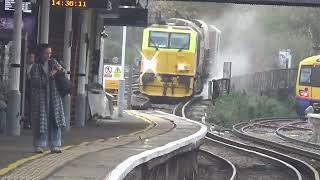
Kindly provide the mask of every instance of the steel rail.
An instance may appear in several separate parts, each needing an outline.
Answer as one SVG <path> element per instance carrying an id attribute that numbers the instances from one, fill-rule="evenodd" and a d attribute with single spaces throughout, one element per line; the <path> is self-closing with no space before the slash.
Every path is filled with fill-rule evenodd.
<path id="1" fill-rule="evenodd" d="M 241 131 L 245 132 L 248 128 L 249 129 L 254 126 L 257 125 L 264 123 L 277 122 L 281 122 L 279 121 L 285 122 L 292 121 L 294 120 L 289 118 L 285 118 L 273 119 L 274 118 L 268 119 L 264 118 L 262 119 L 258 119 L 252 120 L 248 122 L 243 122 L 248 124 L 243 126 L 242 125 Z"/>
<path id="2" fill-rule="evenodd" d="M 174 108 L 173 113 L 173 114 L 177 116 L 181 116 L 182 118 L 182 107 L 180 106 L 182 106 L 186 103 L 182 102 L 181 102 Z"/>
<path id="3" fill-rule="evenodd" d="M 240 123 L 233 126 L 233 130 L 232 132 L 237 136 L 244 139 L 264 145 L 266 145 L 274 148 L 301 155 L 305 157 L 309 157 L 318 160 L 320 160 L 320 154 L 299 148 L 286 145 L 277 143 L 264 139 L 252 136 L 249 135 L 242 131 L 243 127 L 243 126 L 248 124 L 248 122 L 243 122 L 245 123 Z M 286 155 L 275 151 L 272 151 L 279 154 L 285 158 L 289 160 L 295 161 L 303 168 L 310 173 L 314 180 L 320 180 L 319 174 L 317 170 L 316 170 L 309 164 L 303 161 Z M 263 120 L 268 120 L 265 118 L 263 119 L 252 120 L 249 122 L 255 122 Z M 265 152 L 262 147 L 260 151 Z M 277 118 L 279 119 L 289 119 L 287 118 Z M 275 120 L 276 118 L 272 118 L 272 120 Z M 245 145 L 243 146 L 247 146 L 249 145 Z M 270 117 L 269 120 L 271 120 Z M 254 147 L 257 148 L 259 147 Z"/>
<path id="4" fill-rule="evenodd" d="M 194 103 L 202 99 L 204 97 L 200 96 L 194 96 L 193 98 L 183 105 L 182 110 L 182 117 L 184 118 L 188 118 L 186 116 L 186 112 L 187 108 L 190 108 L 188 107 L 194 104 Z"/>
<path id="5" fill-rule="evenodd" d="M 183 105 L 182 110 L 182 117 L 187 118 L 186 116 L 186 112 L 189 108 L 192 105 L 196 102 L 202 99 L 202 96 L 194 96 L 194 97 Z M 309 167 L 307 168 L 302 168 L 305 169 L 312 169 L 310 170 L 314 176 L 319 178 L 319 175 L 315 169 L 310 165 L 306 163 L 302 162 L 300 163 L 304 165 L 300 165 L 303 167 Z M 298 179 L 302 179 L 302 177 L 299 171 L 294 167 L 293 168 L 298 177 Z M 274 120 L 265 119 L 265 118 L 263 119 L 258 119 L 253 122 L 255 122 L 264 121 L 273 122 Z M 174 114 L 177 115 L 177 112 L 178 108 L 184 103 L 180 103 L 179 106 L 178 104 L 174 110 Z M 289 119 L 287 118 L 280 118 L 284 121 L 289 121 Z M 295 160 L 296 162 L 300 162 L 300 160 L 296 159 Z M 285 163 L 288 167 L 288 165 L 291 166 L 290 164 L 286 163 Z M 209 137 L 208 134 L 209 134 L 208 132 L 207 137 Z M 320 180 L 318 179 L 314 178 L 316 179 L 314 180 Z M 272 156 L 271 152 L 270 155 L 271 156 Z M 286 157 L 289 158 L 289 157 L 290 156 Z M 281 160 L 280 160 L 281 162 L 283 161 Z M 285 159 L 284 157 L 283 159 Z"/>
<path id="6" fill-rule="evenodd" d="M 294 174 L 296 174 L 298 180 L 302 180 L 302 175 L 300 171 L 290 163 L 281 159 L 275 155 L 271 153 L 268 153 L 268 154 L 258 151 L 260 149 L 255 149 L 255 147 L 243 146 L 244 145 L 238 142 L 225 139 L 220 137 L 220 138 L 215 137 L 213 134 L 209 133 L 207 133 L 206 138 L 206 140 L 211 142 L 212 143 L 216 143 L 220 144 L 229 148 L 235 149 L 235 150 L 244 152 L 256 155 L 256 156 L 265 158 L 276 162 L 281 164 L 285 167 L 289 168 Z"/>
<path id="7" fill-rule="evenodd" d="M 276 130 L 276 135 L 284 139 L 289 141 L 300 145 L 305 146 L 316 149 L 320 149 L 320 145 L 313 143 L 300 140 L 293 138 L 290 137 L 281 132 L 282 131 L 286 128 L 286 125 L 282 126 L 277 129 Z M 293 125 L 297 123 L 295 123 L 290 124 Z"/>
<path id="8" fill-rule="evenodd" d="M 199 152 L 204 154 L 208 154 L 207 155 L 219 160 L 220 161 L 227 165 L 227 167 L 228 165 L 231 170 L 232 168 L 232 173 L 229 179 L 230 180 L 236 180 L 237 173 L 237 169 L 235 165 L 231 162 L 228 160 L 224 158 L 214 154 L 213 152 L 205 150 L 200 148 Z"/>

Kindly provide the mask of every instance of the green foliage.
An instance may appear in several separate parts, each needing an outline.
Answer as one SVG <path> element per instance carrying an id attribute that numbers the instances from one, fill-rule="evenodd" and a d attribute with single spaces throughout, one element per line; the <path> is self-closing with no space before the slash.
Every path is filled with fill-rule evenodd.
<path id="1" fill-rule="evenodd" d="M 208 117 L 208 121 L 221 126 L 230 128 L 233 125 L 237 123 L 257 118 L 268 117 L 275 117 L 288 116 L 293 115 L 293 102 L 288 102 L 284 104 L 272 98 L 264 96 L 245 95 L 238 93 L 232 93 L 232 94 L 224 96 L 218 99 L 215 106 L 209 107 Z"/>

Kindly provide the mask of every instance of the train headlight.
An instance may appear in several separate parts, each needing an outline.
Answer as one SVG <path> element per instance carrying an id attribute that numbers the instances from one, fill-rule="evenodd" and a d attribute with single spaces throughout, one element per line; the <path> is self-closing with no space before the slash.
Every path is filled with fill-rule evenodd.
<path id="1" fill-rule="evenodd" d="M 177 66 L 177 70 L 180 71 L 184 71 L 189 70 L 188 66 L 185 64 L 178 64 Z"/>
<path id="2" fill-rule="evenodd" d="M 149 70 L 154 70 L 156 66 L 154 61 L 153 60 L 145 59 L 143 61 L 143 71 L 145 72 Z"/>
<path id="3" fill-rule="evenodd" d="M 308 91 L 303 90 L 299 90 L 299 95 L 303 97 L 309 97 L 309 95 Z"/>

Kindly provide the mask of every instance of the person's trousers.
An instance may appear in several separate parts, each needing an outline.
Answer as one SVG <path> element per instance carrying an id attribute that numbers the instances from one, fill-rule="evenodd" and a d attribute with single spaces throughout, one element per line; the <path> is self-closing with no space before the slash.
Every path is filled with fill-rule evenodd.
<path id="1" fill-rule="evenodd" d="M 34 144 L 33 142 L 34 147 L 46 147 L 50 145 L 51 148 L 56 147 L 60 147 L 61 145 L 61 129 L 57 126 L 52 110 L 50 110 L 49 120 L 48 125 L 48 132 L 46 133 L 40 133 L 34 134 L 33 139 Z"/>

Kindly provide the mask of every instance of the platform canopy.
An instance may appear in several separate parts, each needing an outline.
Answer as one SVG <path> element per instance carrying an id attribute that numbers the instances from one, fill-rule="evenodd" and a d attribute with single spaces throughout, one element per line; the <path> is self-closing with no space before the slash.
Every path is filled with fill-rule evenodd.
<path id="1" fill-rule="evenodd" d="M 247 4 L 266 5 L 275 5 L 294 6 L 301 6 L 316 7 L 320 7 L 320 0 L 153 0 L 156 1 L 184 1 L 189 2 L 207 2 L 226 3 Z"/>

